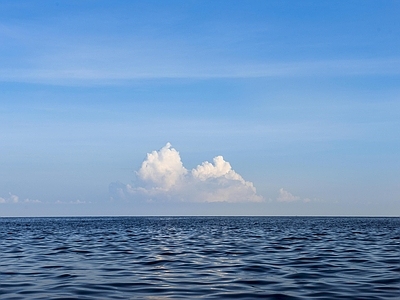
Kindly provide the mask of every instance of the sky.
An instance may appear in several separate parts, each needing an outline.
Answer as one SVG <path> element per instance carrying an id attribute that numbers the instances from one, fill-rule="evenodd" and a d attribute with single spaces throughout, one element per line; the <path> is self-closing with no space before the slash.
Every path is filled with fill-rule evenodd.
<path id="1" fill-rule="evenodd" d="M 324 215 L 400 216 L 400 17 L 400 1 L 237 1 L 233 0 L 193 1 L 6 1 L 0 2 L 0 216 L 167 215 Z"/>

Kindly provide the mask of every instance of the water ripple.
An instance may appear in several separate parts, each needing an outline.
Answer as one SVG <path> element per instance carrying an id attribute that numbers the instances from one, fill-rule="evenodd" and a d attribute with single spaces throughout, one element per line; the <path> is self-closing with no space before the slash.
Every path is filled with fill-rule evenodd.
<path id="1" fill-rule="evenodd" d="M 180 298 L 231 299 L 346 299 L 350 298 L 367 299 L 400 299 L 400 218 L 344 218 L 252 217 L 106 217 L 102 218 L 0 218 L 0 298 L 9 299 L 172 299 Z"/>

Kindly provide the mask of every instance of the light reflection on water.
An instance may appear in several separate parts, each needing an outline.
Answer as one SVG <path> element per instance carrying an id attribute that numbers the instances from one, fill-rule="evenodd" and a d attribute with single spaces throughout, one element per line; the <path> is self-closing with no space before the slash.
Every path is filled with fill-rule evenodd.
<path id="1" fill-rule="evenodd" d="M 0 299 L 130 299 L 204 298 L 209 299 L 231 298 L 252 299 L 256 298 L 273 299 L 331 299 L 355 297 L 359 299 L 398 299 L 400 291 L 400 218 L 233 217 L 108 217 L 104 218 L 0 218 Z"/>

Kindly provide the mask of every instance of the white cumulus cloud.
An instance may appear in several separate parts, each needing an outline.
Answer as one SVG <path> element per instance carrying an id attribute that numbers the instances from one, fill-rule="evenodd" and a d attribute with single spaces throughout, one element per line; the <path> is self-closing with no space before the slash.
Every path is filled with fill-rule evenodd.
<path id="1" fill-rule="evenodd" d="M 148 153 L 140 168 L 136 173 L 136 180 L 131 184 L 124 184 L 120 182 L 115 182 L 110 185 L 110 193 L 112 198 L 117 199 L 132 199 L 152 201 L 166 201 L 211 202 L 259 202 L 263 200 L 262 196 L 257 195 L 254 185 L 250 182 L 245 180 L 237 173 L 232 168 L 229 162 L 225 161 L 221 155 L 214 158 L 212 163 L 206 161 L 189 171 L 183 166 L 179 152 L 168 143 L 164 147 L 159 150 Z"/>
<path id="2" fill-rule="evenodd" d="M 241 182 L 245 183 L 242 177 L 233 170 L 232 169 L 230 163 L 225 161 L 222 156 L 218 156 L 213 159 L 214 164 L 210 163 L 207 161 L 203 162 L 202 164 L 197 166 L 197 168 L 192 170 L 193 177 L 198 179 L 202 181 L 206 181 L 208 179 L 213 178 L 224 177 L 227 179 L 237 180 Z"/>
<path id="3" fill-rule="evenodd" d="M 154 151 L 147 154 L 147 158 L 143 161 L 142 165 L 137 174 L 141 181 L 145 184 L 147 188 L 159 189 L 160 190 L 167 191 L 180 184 L 188 171 L 184 168 L 178 151 L 171 147 L 171 143 L 167 143 L 160 151 Z"/>

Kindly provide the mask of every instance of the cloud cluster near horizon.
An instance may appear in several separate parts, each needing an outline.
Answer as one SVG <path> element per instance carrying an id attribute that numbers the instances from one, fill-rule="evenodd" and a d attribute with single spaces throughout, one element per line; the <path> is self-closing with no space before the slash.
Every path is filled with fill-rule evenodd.
<path id="1" fill-rule="evenodd" d="M 10 203 L 14 204 L 19 203 L 41 203 L 41 201 L 37 200 L 33 200 L 28 198 L 22 201 L 20 201 L 20 197 L 16 196 L 18 195 L 13 194 L 10 192 L 8 197 L 5 198 L 1 197 L 0 198 L 0 204 Z"/>
<path id="2" fill-rule="evenodd" d="M 237 173 L 232 168 L 229 162 L 225 161 L 221 155 L 214 158 L 212 163 L 206 161 L 189 171 L 184 167 L 179 153 L 176 149 L 172 148 L 170 143 L 167 143 L 161 150 L 148 153 L 140 168 L 136 173 L 136 179 L 133 184 L 124 184 L 120 182 L 115 182 L 110 184 L 110 194 L 113 199 L 132 199 L 148 201 L 176 201 L 199 202 L 259 202 L 263 200 L 262 196 L 257 195 L 256 190 L 252 182 L 246 181 Z"/>

